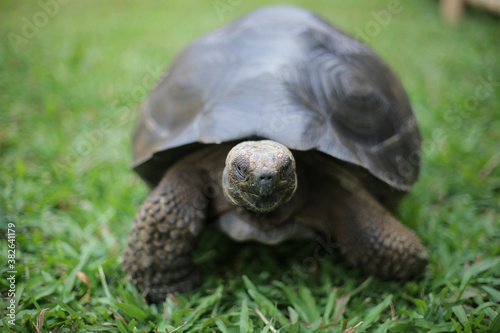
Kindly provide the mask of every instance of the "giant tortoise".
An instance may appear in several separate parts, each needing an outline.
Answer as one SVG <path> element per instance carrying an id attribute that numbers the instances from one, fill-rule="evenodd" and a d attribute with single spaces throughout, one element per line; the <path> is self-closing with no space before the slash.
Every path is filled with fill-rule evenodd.
<path id="1" fill-rule="evenodd" d="M 403 87 L 389 66 L 368 47 L 307 10 L 289 6 L 274 6 L 257 10 L 192 42 L 176 59 L 166 74 L 143 103 L 133 139 L 133 168 L 153 190 L 137 212 L 124 254 L 124 269 L 149 302 L 162 302 L 168 293 L 186 291 L 195 287 L 201 278 L 191 258 L 203 230 L 208 227 L 215 228 L 238 240 L 252 240 L 273 244 L 292 239 L 310 238 L 319 233 L 334 238 L 348 262 L 366 272 L 386 279 L 405 280 L 413 277 L 423 270 L 428 260 L 426 251 L 416 234 L 398 221 L 388 210 L 411 188 L 419 173 L 421 140 L 416 120 Z"/>

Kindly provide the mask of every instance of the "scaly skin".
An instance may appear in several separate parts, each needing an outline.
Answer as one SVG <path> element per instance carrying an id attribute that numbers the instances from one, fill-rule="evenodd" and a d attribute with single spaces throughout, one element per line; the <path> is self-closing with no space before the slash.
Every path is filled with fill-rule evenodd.
<path id="1" fill-rule="evenodd" d="M 177 167 L 170 170 L 141 206 L 130 231 L 128 243 L 124 253 L 124 270 L 131 275 L 133 282 L 139 290 L 143 291 L 148 302 L 157 303 L 163 302 L 168 293 L 188 291 L 194 288 L 198 284 L 200 279 L 199 274 L 191 259 L 192 252 L 195 248 L 203 225 L 207 202 L 201 191 L 204 184 L 199 174 L 186 168 Z"/>
<path id="2" fill-rule="evenodd" d="M 397 280 L 407 280 L 421 273 L 428 263 L 428 257 L 424 247 L 415 233 L 400 222 L 377 200 L 367 191 L 362 183 L 347 170 L 335 164 L 331 164 L 327 167 L 319 169 L 309 178 L 310 192 L 310 203 L 303 211 L 298 214 L 298 220 L 309 227 L 314 228 L 332 236 L 338 243 L 343 254 L 351 264 L 370 274 L 386 279 Z M 318 165 L 326 165 L 328 160 L 318 155 L 317 159 L 311 156 L 307 161 L 308 169 Z"/>
<path id="3" fill-rule="evenodd" d="M 416 234 L 402 224 L 385 208 L 367 193 L 353 193 L 340 189 L 340 195 L 334 197 L 335 202 L 330 211 L 332 219 L 332 233 L 341 245 L 341 249 L 344 255 L 350 263 L 368 273 L 385 279 L 398 280 L 406 280 L 413 277 L 423 271 L 428 261 L 427 253 Z"/>

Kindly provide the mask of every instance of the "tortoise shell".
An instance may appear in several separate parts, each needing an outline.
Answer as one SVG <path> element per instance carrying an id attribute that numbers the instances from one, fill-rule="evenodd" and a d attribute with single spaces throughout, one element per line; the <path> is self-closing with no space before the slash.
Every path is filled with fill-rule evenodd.
<path id="1" fill-rule="evenodd" d="M 274 6 L 255 11 L 194 41 L 179 55 L 165 75 L 143 103 L 133 139 L 133 168 L 151 187 L 158 183 L 167 168 L 175 161 L 203 145 L 260 138 L 274 140 L 296 151 L 320 151 L 348 164 L 362 168 L 393 189 L 406 192 L 416 180 L 420 165 L 421 137 L 407 95 L 397 77 L 384 61 L 364 44 L 334 27 L 316 15 L 306 10 L 288 6 Z"/>

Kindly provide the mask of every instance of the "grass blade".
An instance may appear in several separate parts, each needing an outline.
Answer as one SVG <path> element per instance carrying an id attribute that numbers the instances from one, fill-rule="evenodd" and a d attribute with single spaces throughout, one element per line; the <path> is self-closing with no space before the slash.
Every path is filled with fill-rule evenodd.
<path id="1" fill-rule="evenodd" d="M 222 321 L 221 319 L 217 319 L 215 322 L 216 325 L 219 330 L 223 333 L 229 333 L 229 331 L 226 326 Z"/>
<path id="2" fill-rule="evenodd" d="M 246 287 L 248 293 L 257 304 L 260 309 L 265 313 L 270 316 L 275 317 L 280 324 L 284 326 L 289 324 L 287 319 L 276 306 L 276 305 L 259 292 L 253 283 L 245 276 L 243 276 L 243 280 Z"/>
<path id="3" fill-rule="evenodd" d="M 500 302 L 500 291 L 489 286 L 484 285 L 480 287 L 491 296 L 492 300 L 493 300 L 496 302 Z"/>
<path id="4" fill-rule="evenodd" d="M 299 316 L 298 314 L 293 307 L 289 306 L 288 309 L 289 314 L 292 324 L 294 324 L 298 322 Z"/>
<path id="5" fill-rule="evenodd" d="M 141 320 L 145 320 L 148 316 L 143 310 L 136 306 L 132 304 L 125 303 L 115 302 L 115 305 L 126 314 L 133 318 L 136 318 Z"/>
<path id="6" fill-rule="evenodd" d="M 336 297 L 337 299 L 338 289 L 336 288 L 329 293 L 326 306 L 325 305 L 325 310 L 323 316 L 324 323 L 326 324 L 330 323 L 330 318 L 332 314 L 335 303 Z"/>
<path id="7" fill-rule="evenodd" d="M 453 307 L 452 306 L 452 310 L 462 325 L 465 326 L 469 321 L 466 314 L 464 309 L 462 305 L 458 305 Z"/>
<path id="8" fill-rule="evenodd" d="M 493 333 L 500 332 L 500 311 L 492 321 L 488 331 L 489 333 Z"/>
<path id="9" fill-rule="evenodd" d="M 347 305 L 350 299 L 350 295 L 349 293 L 345 293 L 339 297 L 335 300 L 335 306 L 333 316 L 333 323 L 338 323 L 343 315 L 345 311 Z"/>
<path id="10" fill-rule="evenodd" d="M 310 290 L 310 289 L 305 286 L 300 286 L 299 291 L 303 306 L 305 312 L 307 313 L 308 321 L 313 322 L 319 318 L 320 316 L 317 307 L 316 302 Z"/>
<path id="11" fill-rule="evenodd" d="M 363 327 L 367 327 L 373 323 L 374 323 L 379 320 L 381 313 L 388 307 L 389 307 L 390 303 L 392 300 L 392 295 L 388 295 L 382 302 L 370 310 L 365 317 Z"/>
<path id="12" fill-rule="evenodd" d="M 241 307 L 241 311 L 239 324 L 240 328 L 240 333 L 244 333 L 248 332 L 249 326 L 249 320 L 248 311 L 247 300 L 245 299 L 243 299 Z"/>

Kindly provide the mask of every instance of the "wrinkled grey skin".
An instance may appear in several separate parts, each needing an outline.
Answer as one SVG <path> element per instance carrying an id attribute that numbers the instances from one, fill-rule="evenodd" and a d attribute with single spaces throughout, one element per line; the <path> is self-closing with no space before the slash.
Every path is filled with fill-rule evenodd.
<path id="1" fill-rule="evenodd" d="M 264 214 L 269 213 L 290 200 L 295 192 L 297 185 L 297 181 L 294 158 L 289 149 L 282 145 L 269 140 L 260 141 L 246 141 L 235 146 L 229 153 L 226 160 L 223 176 L 223 188 L 225 197 L 234 205 L 243 207 L 254 212 Z"/>

